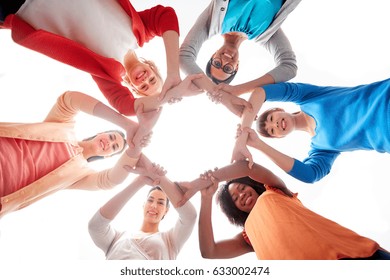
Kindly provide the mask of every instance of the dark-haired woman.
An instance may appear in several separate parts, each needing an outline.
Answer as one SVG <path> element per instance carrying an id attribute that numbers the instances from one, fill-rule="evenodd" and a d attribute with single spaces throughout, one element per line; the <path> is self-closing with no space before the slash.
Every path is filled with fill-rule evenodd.
<path id="1" fill-rule="evenodd" d="M 271 172 L 260 165 L 254 164 L 252 170 L 248 168 L 247 162 L 237 162 L 208 174 L 214 183 L 210 185 L 210 180 L 197 180 L 190 184 L 201 183 L 197 188 L 202 188 L 201 207 L 199 221 L 199 239 L 202 256 L 206 258 L 231 258 L 254 251 L 258 259 L 330 260 L 343 259 L 390 259 L 390 254 L 381 248 L 377 242 L 362 236 L 306 208 L 298 199 L 296 194 L 291 194 L 280 179 Z M 213 231 L 211 217 L 213 195 L 218 188 L 217 183 L 221 181 L 229 181 L 218 191 L 217 200 L 230 222 L 242 228 L 242 231 L 230 239 L 215 241 Z"/>
<path id="2" fill-rule="evenodd" d="M 190 236 L 192 232 L 197 216 L 196 211 L 192 204 L 188 201 L 182 206 L 178 207 L 177 203 L 181 198 L 182 194 L 179 188 L 165 176 L 165 171 L 158 166 L 153 167 L 150 161 L 143 154 L 140 159 L 140 164 L 146 167 L 140 176 L 136 177 L 134 181 L 127 187 L 111 199 L 99 209 L 89 222 L 89 230 L 91 237 L 96 245 L 104 252 L 107 260 L 171 260 L 176 259 L 181 249 Z M 111 223 L 114 219 L 134 195 L 138 191 L 145 185 L 153 185 L 157 183 L 161 186 L 153 186 L 148 192 L 146 200 L 143 206 L 143 220 L 139 230 L 131 232 L 122 232 L 115 229 Z M 161 221 L 165 216 L 170 208 L 170 200 L 179 216 L 175 225 L 167 231 L 160 231 L 159 226 Z M 132 212 L 130 218 L 135 215 Z"/>
<path id="3" fill-rule="evenodd" d="M 158 118 L 159 111 L 144 113 L 139 109 L 138 116 L 142 126 L 132 121 L 95 99 L 80 92 L 68 91 L 61 95 L 43 122 L 37 123 L 0 123 L 0 218 L 6 214 L 23 208 L 38 200 L 59 190 L 66 189 L 81 189 L 90 190 L 109 189 L 121 183 L 128 176 L 128 172 L 122 167 L 126 165 L 135 166 L 141 153 L 142 147 L 147 144 L 151 130 Z M 112 156 L 125 150 L 127 142 L 122 133 L 117 131 L 110 131 L 98 134 L 92 138 L 80 141 L 75 138 L 75 117 L 80 111 L 106 120 L 120 127 L 126 131 L 130 145 L 112 168 L 98 172 L 90 167 L 88 162 L 98 157 L 103 158 Z"/>

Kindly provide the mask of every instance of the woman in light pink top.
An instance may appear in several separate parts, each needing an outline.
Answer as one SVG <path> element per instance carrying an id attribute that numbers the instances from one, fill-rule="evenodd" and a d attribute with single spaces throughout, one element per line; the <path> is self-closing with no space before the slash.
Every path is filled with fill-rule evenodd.
<path id="1" fill-rule="evenodd" d="M 0 217 L 8 213 L 25 207 L 38 200 L 59 190 L 69 188 L 91 190 L 111 188 L 121 183 L 129 175 L 124 166 L 135 166 L 141 153 L 142 147 L 147 144 L 151 130 L 158 118 L 160 110 L 144 113 L 141 106 L 137 113 L 141 125 L 128 119 L 97 100 L 80 92 L 68 91 L 61 95 L 43 122 L 39 123 L 0 123 Z M 81 141 L 76 139 L 74 130 L 75 122 L 75 117 L 79 111 L 107 120 L 127 131 L 127 140 L 117 131 L 109 131 Z M 90 168 L 88 162 L 99 157 L 108 157 L 121 152 L 125 149 L 127 141 L 129 146 L 114 167 L 98 172 Z"/>

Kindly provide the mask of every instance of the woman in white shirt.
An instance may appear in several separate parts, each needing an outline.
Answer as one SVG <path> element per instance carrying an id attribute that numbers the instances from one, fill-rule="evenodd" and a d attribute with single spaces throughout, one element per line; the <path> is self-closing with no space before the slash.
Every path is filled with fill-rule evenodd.
<path id="1" fill-rule="evenodd" d="M 89 222 L 89 232 L 94 242 L 105 254 L 107 260 L 175 260 L 181 249 L 191 234 L 195 223 L 197 214 L 193 205 L 188 201 L 182 207 L 177 207 L 177 203 L 182 199 L 182 193 L 179 187 L 165 176 L 165 171 L 158 166 L 153 165 L 143 154 L 139 162 L 139 166 L 145 166 L 145 168 L 141 168 L 142 172 L 130 185 L 116 195 L 98 210 Z M 150 189 L 143 207 L 144 217 L 140 229 L 136 232 L 131 233 L 127 232 L 121 232 L 113 228 L 111 223 L 117 215 L 138 190 L 139 190 L 145 185 L 155 185 L 157 182 L 161 187 L 155 186 Z M 170 200 L 178 213 L 179 217 L 174 226 L 167 231 L 160 231 L 159 226 L 161 221 L 165 216 L 170 208 Z"/>

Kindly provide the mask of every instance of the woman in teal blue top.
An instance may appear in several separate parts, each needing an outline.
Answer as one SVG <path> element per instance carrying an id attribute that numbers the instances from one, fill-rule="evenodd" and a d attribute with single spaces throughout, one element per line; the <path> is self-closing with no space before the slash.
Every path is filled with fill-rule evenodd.
<path id="1" fill-rule="evenodd" d="M 250 40 L 267 50 L 273 57 L 276 65 L 273 69 L 253 80 L 240 84 L 233 94 L 237 96 L 250 91 L 260 86 L 267 84 L 288 81 L 297 75 L 297 64 L 295 54 L 287 37 L 282 30 L 281 25 L 292 11 L 297 7 L 301 0 L 212 0 L 198 18 L 193 26 L 186 36 L 180 48 L 180 68 L 187 75 L 199 73 L 203 73 L 203 78 L 194 82 L 198 87 L 212 94 L 216 91 L 216 83 L 230 83 L 238 72 L 239 56 L 239 47 L 243 41 Z M 220 34 L 224 40 L 223 44 L 212 56 L 207 65 L 205 75 L 197 62 L 197 57 L 204 42 Z"/>
<path id="2" fill-rule="evenodd" d="M 334 161 L 341 152 L 360 150 L 374 150 L 380 152 L 390 152 L 390 129 L 389 124 L 390 102 L 390 79 L 382 81 L 354 87 L 329 87 L 298 83 L 283 83 L 265 86 L 254 91 L 249 99 L 255 112 L 245 112 L 241 125 L 245 132 L 238 137 L 233 154 L 233 161 L 242 157 L 252 158 L 248 150 L 243 145 L 247 144 L 260 150 L 290 175 L 304 182 L 312 183 L 321 179 L 329 173 Z M 244 127 L 249 127 L 264 101 L 272 101 L 293 102 L 300 106 L 301 111 L 291 114 L 279 108 L 269 109 L 260 116 L 256 123 L 256 128 L 262 136 L 281 138 L 296 130 L 301 130 L 310 134 L 312 138 L 310 151 L 307 158 L 302 161 L 292 158 L 272 148 L 258 138 L 255 132 Z"/>

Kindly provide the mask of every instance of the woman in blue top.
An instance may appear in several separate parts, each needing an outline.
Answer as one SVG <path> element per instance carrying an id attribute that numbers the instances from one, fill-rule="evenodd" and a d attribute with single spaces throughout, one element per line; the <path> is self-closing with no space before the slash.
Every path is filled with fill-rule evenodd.
<path id="1" fill-rule="evenodd" d="M 353 87 L 340 87 L 320 86 L 298 83 L 283 83 L 264 86 L 253 91 L 249 101 L 253 104 L 253 112 L 245 111 L 241 122 L 242 133 L 237 138 L 232 160 L 236 160 L 245 157 L 253 160 L 245 145 L 246 144 L 260 150 L 290 175 L 304 182 L 312 183 L 321 179 L 330 172 L 333 162 L 341 152 L 360 150 L 374 150 L 380 152 L 390 152 L 390 142 L 389 119 L 390 79 L 382 81 L 376 82 L 370 84 Z M 301 111 L 291 114 L 279 108 L 270 109 L 262 114 L 256 122 L 256 130 L 264 136 L 281 138 L 295 130 L 307 131 L 311 137 L 311 148 L 307 158 L 302 161 L 292 158 L 274 149 L 259 139 L 254 131 L 249 128 L 264 101 L 272 101 L 293 102 L 300 106 Z"/>

